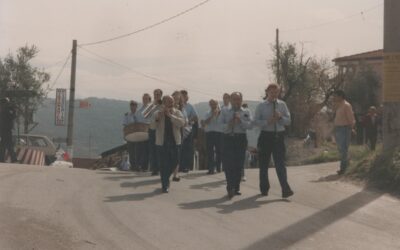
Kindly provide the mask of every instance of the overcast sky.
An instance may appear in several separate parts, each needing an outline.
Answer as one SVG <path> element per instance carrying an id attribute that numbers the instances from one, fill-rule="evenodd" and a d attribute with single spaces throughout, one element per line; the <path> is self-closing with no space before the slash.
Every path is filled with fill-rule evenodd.
<path id="1" fill-rule="evenodd" d="M 192 102 L 204 101 L 221 96 L 223 92 L 241 91 L 248 100 L 259 100 L 266 85 L 272 78 L 267 63 L 271 58 L 271 45 L 275 40 L 275 28 L 281 28 L 281 41 L 303 43 L 308 54 L 330 58 L 379 49 L 383 47 L 383 0 L 225 0 L 212 0 L 206 4 L 189 13 L 160 26 L 133 36 L 107 43 L 85 47 L 89 50 L 140 72 L 165 80 L 168 84 L 145 78 L 130 71 L 100 61 L 84 50 L 78 50 L 77 85 L 77 97 L 82 98 L 93 96 L 127 100 L 131 99 L 140 100 L 142 93 L 151 91 L 155 88 L 162 88 L 167 94 L 183 87 L 189 90 Z M 100 40 L 130 32 L 169 17 L 204 0 L 8 0 L 0 0 L 0 58 L 26 44 L 34 44 L 39 47 L 40 52 L 34 64 L 49 71 L 54 79 L 71 49 L 72 39 L 77 39 L 79 44 Z M 56 84 L 57 87 L 69 87 L 70 63 Z"/>

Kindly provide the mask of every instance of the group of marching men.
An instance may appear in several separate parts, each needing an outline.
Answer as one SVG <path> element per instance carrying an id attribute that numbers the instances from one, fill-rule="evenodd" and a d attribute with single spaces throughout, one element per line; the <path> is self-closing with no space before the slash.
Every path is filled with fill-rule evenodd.
<path id="1" fill-rule="evenodd" d="M 161 175 L 162 192 L 169 193 L 171 175 L 173 181 L 179 181 L 178 172 L 187 172 L 192 168 L 194 160 L 194 146 L 193 141 L 200 123 L 206 133 L 206 140 L 208 160 L 208 174 L 224 171 L 227 183 L 227 192 L 229 199 L 237 195 L 241 195 L 240 188 L 246 153 L 248 145 L 246 132 L 254 127 L 259 127 L 261 131 L 258 140 L 258 150 L 260 181 L 259 186 L 261 195 L 267 196 L 270 186 L 268 178 L 268 167 L 272 155 L 282 191 L 282 198 L 292 197 L 293 192 L 288 183 L 285 162 L 285 127 L 291 123 L 290 113 L 285 102 L 278 99 L 280 92 L 280 86 L 274 83 L 267 85 L 265 101 L 258 105 L 254 117 L 249 109 L 243 106 L 243 96 L 239 91 L 231 94 L 224 94 L 222 108 L 216 100 L 209 100 L 210 109 L 202 120 L 199 120 L 197 113 L 192 105 L 188 103 L 188 91 L 176 91 L 171 95 L 164 95 L 160 89 L 154 90 L 154 99 L 148 94 L 143 95 L 143 104 L 139 110 L 136 101 L 130 101 L 131 112 L 125 114 L 123 125 L 125 126 L 137 122 L 150 124 L 149 141 L 134 143 L 128 143 L 128 151 L 132 156 L 131 166 L 139 169 L 146 169 L 149 163 L 152 171 L 152 175 Z"/>

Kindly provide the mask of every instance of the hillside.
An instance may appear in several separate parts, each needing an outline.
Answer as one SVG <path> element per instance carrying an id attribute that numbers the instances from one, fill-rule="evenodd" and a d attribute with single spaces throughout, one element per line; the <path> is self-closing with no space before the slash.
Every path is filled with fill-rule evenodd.
<path id="1" fill-rule="evenodd" d="M 121 127 L 123 116 L 129 109 L 129 105 L 128 101 L 114 100 L 110 99 L 88 98 L 91 105 L 90 109 L 75 109 L 74 145 L 74 157 L 95 157 L 104 151 L 124 143 Z M 44 104 L 35 115 L 35 121 L 40 124 L 31 132 L 37 134 L 43 134 L 53 138 L 66 138 L 67 127 L 56 127 L 54 124 L 54 99 L 47 99 Z M 199 103 L 195 105 L 200 117 L 204 117 L 208 109 L 208 103 Z M 256 143 L 256 131 L 251 131 L 248 136 L 250 145 L 254 146 Z M 257 102 L 247 102 L 251 110 L 254 112 Z M 76 100 L 75 107 L 79 107 L 79 101 Z"/>

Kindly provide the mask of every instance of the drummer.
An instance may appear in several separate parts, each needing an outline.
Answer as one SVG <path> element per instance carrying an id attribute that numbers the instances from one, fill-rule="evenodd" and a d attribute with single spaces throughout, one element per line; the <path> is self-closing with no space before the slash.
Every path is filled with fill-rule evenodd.
<path id="1" fill-rule="evenodd" d="M 130 112 L 125 113 L 123 121 L 123 126 L 124 128 L 129 125 L 135 123 L 137 120 L 136 113 L 138 104 L 134 100 L 130 101 Z M 130 166 L 131 164 L 131 170 L 134 170 L 138 168 L 136 168 L 135 153 L 135 144 L 132 142 L 127 142 L 127 149 L 129 156 Z"/>
<path id="2" fill-rule="evenodd" d="M 140 170 L 146 171 L 148 170 L 149 160 L 149 140 L 145 140 L 147 141 L 136 142 L 135 158 L 138 166 Z M 150 124 L 150 118 L 144 116 L 143 112 L 150 104 L 151 106 L 151 98 L 150 94 L 146 93 L 145 93 L 142 98 L 142 106 L 137 110 L 136 115 L 136 121 L 137 123 Z"/>

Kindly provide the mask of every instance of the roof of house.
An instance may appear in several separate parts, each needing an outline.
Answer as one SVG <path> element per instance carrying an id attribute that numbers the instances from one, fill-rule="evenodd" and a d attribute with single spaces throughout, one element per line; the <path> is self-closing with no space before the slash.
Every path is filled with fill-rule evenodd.
<path id="1" fill-rule="evenodd" d="M 382 50 L 378 50 L 361 53 L 348 56 L 340 57 L 333 59 L 333 62 L 348 62 L 352 61 L 369 60 L 376 60 L 383 59 L 383 50 L 381 49 Z"/>

